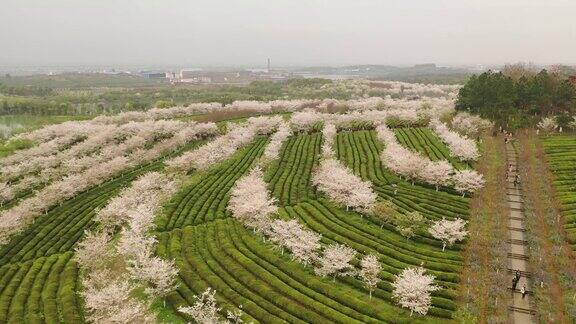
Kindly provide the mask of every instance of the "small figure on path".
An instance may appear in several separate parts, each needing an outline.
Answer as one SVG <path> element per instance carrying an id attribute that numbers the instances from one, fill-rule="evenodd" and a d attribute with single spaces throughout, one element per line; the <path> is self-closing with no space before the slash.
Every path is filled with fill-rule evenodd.
<path id="1" fill-rule="evenodd" d="M 517 173 L 514 180 L 514 187 L 517 187 L 520 183 L 520 177 Z"/>
<path id="2" fill-rule="evenodd" d="M 398 184 L 394 183 L 391 185 L 394 189 L 394 195 L 396 195 L 397 193 L 398 188 L 397 190 L 397 185 Z"/>
<path id="3" fill-rule="evenodd" d="M 523 300 L 527 292 L 526 287 L 526 285 L 523 285 L 521 289 L 522 298 Z"/>
<path id="4" fill-rule="evenodd" d="M 521 276 L 520 270 L 516 270 L 515 272 L 515 276 L 516 280 L 519 280 Z"/>
<path id="5" fill-rule="evenodd" d="M 518 281 L 516 277 L 513 277 L 512 280 L 512 289 L 513 291 L 517 289 L 516 288 Z"/>

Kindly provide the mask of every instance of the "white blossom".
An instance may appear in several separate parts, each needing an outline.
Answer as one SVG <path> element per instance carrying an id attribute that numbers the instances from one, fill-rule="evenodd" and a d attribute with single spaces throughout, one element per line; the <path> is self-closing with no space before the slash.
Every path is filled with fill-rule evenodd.
<path id="1" fill-rule="evenodd" d="M 280 154 L 280 150 L 283 144 L 292 134 L 292 132 L 288 124 L 289 123 L 282 122 L 278 127 L 277 131 L 272 135 L 270 141 L 266 147 L 264 153 L 264 157 L 269 160 L 274 160 L 278 158 Z"/>
<path id="2" fill-rule="evenodd" d="M 330 123 L 326 123 L 322 131 L 323 137 L 322 152 L 324 157 L 327 158 L 332 158 L 336 155 L 335 154 L 333 147 L 337 131 L 335 125 L 334 125 Z"/>
<path id="3" fill-rule="evenodd" d="M 548 132 L 553 132 L 557 130 L 558 128 L 558 124 L 555 117 L 544 117 L 537 125 L 537 127 L 543 131 Z"/>
<path id="4" fill-rule="evenodd" d="M 450 246 L 456 242 L 464 239 L 468 233 L 465 229 L 466 222 L 458 217 L 452 221 L 444 219 L 434 222 L 429 229 L 430 234 L 435 238 L 443 242 L 443 252 L 447 245 Z"/>
<path id="5" fill-rule="evenodd" d="M 324 276 L 333 276 L 334 279 L 339 276 L 355 275 L 354 267 L 350 263 L 356 254 L 355 250 L 347 246 L 338 244 L 333 244 L 326 247 L 323 254 L 318 261 L 318 267 L 315 268 L 315 272 L 319 275 Z"/>
<path id="6" fill-rule="evenodd" d="M 94 269 L 106 262 L 110 260 L 115 256 L 115 252 L 110 245 L 112 238 L 110 234 L 106 232 L 94 232 L 86 231 L 84 238 L 80 241 L 75 249 L 75 258 L 83 269 Z"/>
<path id="7" fill-rule="evenodd" d="M 180 312 L 188 315 L 192 317 L 197 323 L 202 324 L 217 324 L 221 322 L 218 314 L 221 310 L 221 308 L 218 308 L 215 297 L 216 291 L 208 287 L 201 295 L 195 297 L 196 301 L 195 301 L 194 305 L 185 307 L 179 307 L 178 310 Z"/>
<path id="8" fill-rule="evenodd" d="M 327 194 L 329 198 L 340 204 L 344 205 L 348 208 L 352 208 L 364 211 L 369 211 L 373 206 L 376 200 L 377 194 L 373 191 L 370 183 L 362 180 L 351 172 L 352 171 L 344 166 L 337 160 L 329 158 L 322 161 L 312 176 L 312 183 L 317 186 L 319 190 Z"/>
<path id="9" fill-rule="evenodd" d="M 463 170 L 458 172 L 453 176 L 454 186 L 455 189 L 464 195 L 467 192 L 472 193 L 478 190 L 484 186 L 485 181 L 481 174 L 480 174 L 474 170 Z"/>
<path id="10" fill-rule="evenodd" d="M 466 112 L 460 112 L 455 115 L 451 121 L 452 128 L 461 133 L 470 136 L 477 136 L 482 132 L 487 130 L 493 127 L 493 123 L 489 121 L 478 116 L 472 115 Z"/>
<path id="11" fill-rule="evenodd" d="M 230 192 L 230 198 L 227 209 L 231 211 L 233 216 L 246 225 L 260 231 L 267 232 L 270 221 L 269 216 L 277 211 L 277 207 L 275 204 L 275 199 L 271 198 L 268 192 L 266 183 L 263 179 L 263 174 L 261 168 L 255 167 L 249 174 L 237 180 Z"/>
<path id="12" fill-rule="evenodd" d="M 362 258 L 360 263 L 361 267 L 359 274 L 366 288 L 369 290 L 370 298 L 372 297 L 372 292 L 377 286 L 380 281 L 379 275 L 382 270 L 381 266 L 376 255 L 370 254 L 366 255 Z"/>
<path id="13" fill-rule="evenodd" d="M 276 220 L 271 223 L 269 235 L 272 241 L 283 247 L 285 247 L 290 250 L 294 258 L 305 265 L 314 262 L 318 257 L 318 252 L 321 247 L 320 243 L 321 235 L 311 230 L 307 230 L 296 220 L 293 219 L 288 221 L 282 220 Z"/>
<path id="14" fill-rule="evenodd" d="M 445 124 L 441 122 L 437 119 L 432 119 L 430 122 L 430 126 L 440 138 L 448 147 L 452 156 L 458 157 L 461 161 L 477 160 L 480 154 L 479 153 L 475 141 L 457 133 L 458 132 L 451 131 Z"/>
<path id="15" fill-rule="evenodd" d="M 416 268 L 410 268 L 404 269 L 400 275 L 396 275 L 393 283 L 392 284 L 393 290 L 392 297 L 398 301 L 400 306 L 410 309 L 411 315 L 415 312 L 423 315 L 427 314 L 429 308 L 431 304 L 431 297 L 430 293 L 441 288 L 433 284 L 435 277 L 431 275 L 424 275 L 425 270 L 421 267 Z"/>

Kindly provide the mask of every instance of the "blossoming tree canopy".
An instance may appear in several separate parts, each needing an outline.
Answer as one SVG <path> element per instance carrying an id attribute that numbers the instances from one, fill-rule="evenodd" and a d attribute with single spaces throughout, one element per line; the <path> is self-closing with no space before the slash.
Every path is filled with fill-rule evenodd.
<path id="1" fill-rule="evenodd" d="M 408 268 L 403 270 L 400 274 L 395 276 L 395 280 L 392 284 L 393 289 L 392 296 L 398 303 L 401 306 L 409 309 L 411 315 L 415 312 L 426 316 L 431 304 L 431 292 L 441 289 L 440 287 L 433 284 L 435 277 L 432 275 L 425 275 L 425 268 L 419 267 L 417 268 Z"/>
<path id="2" fill-rule="evenodd" d="M 319 190 L 327 194 L 330 199 L 347 207 L 357 209 L 361 211 L 369 211 L 373 206 L 376 200 L 376 195 L 372 189 L 371 183 L 362 180 L 353 174 L 349 169 L 342 165 L 339 161 L 330 158 L 322 161 L 312 178 L 313 183 L 317 186 Z"/>

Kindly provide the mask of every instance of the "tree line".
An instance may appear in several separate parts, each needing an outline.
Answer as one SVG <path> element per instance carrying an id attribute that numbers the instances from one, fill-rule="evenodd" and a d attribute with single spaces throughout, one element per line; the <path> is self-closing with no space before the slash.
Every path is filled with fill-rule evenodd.
<path id="1" fill-rule="evenodd" d="M 492 120 L 499 126 L 514 128 L 529 126 L 533 125 L 544 116 L 560 116 L 559 123 L 563 121 L 569 122 L 576 111 L 576 87 L 565 74 L 548 71 L 544 69 L 538 72 L 524 71 L 519 72 L 508 67 L 501 72 L 488 71 L 478 75 L 473 75 L 460 90 L 456 105 L 456 109 L 470 112 Z"/>

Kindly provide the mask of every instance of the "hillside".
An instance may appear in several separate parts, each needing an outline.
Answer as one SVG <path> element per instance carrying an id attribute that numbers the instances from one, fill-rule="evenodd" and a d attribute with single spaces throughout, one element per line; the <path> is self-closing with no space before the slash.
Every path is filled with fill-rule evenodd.
<path id="1" fill-rule="evenodd" d="M 500 223 L 506 216 L 501 189 L 505 167 L 503 141 L 486 133 L 492 123 L 465 113 L 454 113 L 453 87 L 429 88 L 413 85 L 413 93 L 446 92 L 444 96 L 425 97 L 415 100 L 375 97 L 347 100 L 323 99 L 276 100 L 268 102 L 240 101 L 227 105 L 204 103 L 118 114 L 45 126 L 13 137 L 5 145 L 25 141 L 28 145 L 15 148 L 0 160 L 0 322 L 181 322 L 225 319 L 237 322 L 367 323 L 450 322 L 470 318 L 502 318 L 507 313 L 497 304 L 486 304 L 490 298 L 506 305 L 506 287 L 501 284 L 510 268 L 494 260 L 506 260 L 506 230 Z M 569 138 L 551 137 L 543 143 L 557 179 L 567 221 L 572 209 L 568 173 L 561 173 L 569 163 Z"/>

